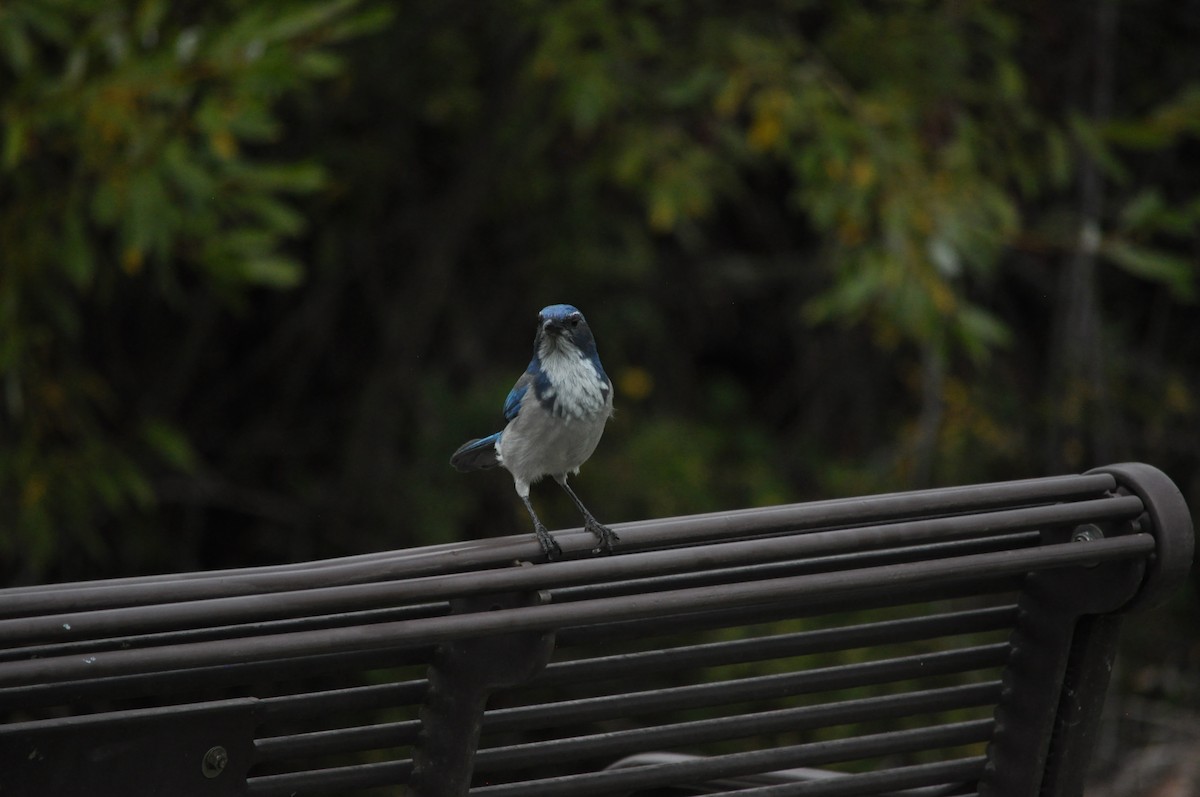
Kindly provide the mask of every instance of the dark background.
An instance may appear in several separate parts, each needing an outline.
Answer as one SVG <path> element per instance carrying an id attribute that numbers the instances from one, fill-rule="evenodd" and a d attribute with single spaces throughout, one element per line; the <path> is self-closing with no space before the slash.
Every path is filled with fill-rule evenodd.
<path id="1" fill-rule="evenodd" d="M 1200 227 L 1200 2 L 1157 0 L 1082 2 L 756 2 L 425 2 L 13 2 L 0 8 L 0 582 L 6 585 L 288 561 L 527 531 L 528 521 L 505 473 L 457 475 L 446 459 L 463 440 L 498 430 L 503 397 L 528 360 L 537 309 L 566 301 L 586 312 L 616 390 L 618 413 L 576 485 L 604 522 L 1082 470 L 1121 460 L 1145 460 L 1165 470 L 1200 508 L 1200 344 L 1196 308 Z M 1151 703 L 1143 731 L 1165 716 L 1195 730 L 1200 649 L 1194 590 L 1128 630 L 1118 683 L 1123 696 Z M 551 527 L 578 524 L 567 498 L 544 486 L 533 497 Z"/>

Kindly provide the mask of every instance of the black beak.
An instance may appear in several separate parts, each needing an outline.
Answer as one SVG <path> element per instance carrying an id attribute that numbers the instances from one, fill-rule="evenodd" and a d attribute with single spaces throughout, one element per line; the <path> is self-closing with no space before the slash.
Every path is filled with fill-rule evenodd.
<path id="1" fill-rule="evenodd" d="M 544 332 L 551 334 L 559 334 L 565 330 L 565 326 L 561 323 L 553 319 L 548 319 L 543 323 L 542 328 Z"/>

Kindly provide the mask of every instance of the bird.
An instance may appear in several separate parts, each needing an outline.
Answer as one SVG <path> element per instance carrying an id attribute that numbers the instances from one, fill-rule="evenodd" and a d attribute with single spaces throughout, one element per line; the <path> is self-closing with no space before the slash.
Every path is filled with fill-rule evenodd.
<path id="1" fill-rule="evenodd" d="M 596 448 L 613 410 L 614 388 L 601 363 L 594 336 L 582 313 L 570 304 L 555 304 L 544 307 L 538 314 L 531 362 L 508 394 L 502 411 L 507 425 L 501 431 L 466 442 L 453 453 L 449 463 L 462 473 L 501 465 L 513 475 L 514 487 L 533 523 L 535 535 L 548 560 L 560 558 L 563 550 L 536 514 L 529 497 L 531 485 L 545 476 L 551 476 L 566 492 L 584 518 L 584 527 L 598 538 L 593 553 L 611 553 L 620 536 L 595 518 L 567 483 L 568 475 L 577 474 Z"/>

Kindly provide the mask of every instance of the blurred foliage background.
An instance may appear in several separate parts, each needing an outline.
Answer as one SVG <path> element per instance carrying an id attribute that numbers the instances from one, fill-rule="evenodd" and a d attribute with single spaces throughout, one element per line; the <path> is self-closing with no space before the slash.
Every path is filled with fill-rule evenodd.
<path id="1" fill-rule="evenodd" d="M 536 310 L 562 300 L 585 310 L 617 390 L 618 414 L 578 483 L 585 501 L 606 521 L 1065 472 L 1136 458 L 1163 468 L 1200 512 L 1200 342 L 1196 311 L 1200 226 L 1200 10 L 1198 0 L 894 0 L 860 3 L 772 0 L 751 4 L 625 0 L 167 2 L 163 0 L 13 0 L 0 7 L 0 584 L 279 562 L 526 531 L 528 522 L 505 474 L 456 475 L 446 458 L 462 440 L 499 429 L 502 398 L 528 359 Z M 1200 706 L 1200 663 L 1194 594 L 1128 634 L 1126 689 Z M 551 526 L 578 522 L 559 490 L 534 491 Z"/>

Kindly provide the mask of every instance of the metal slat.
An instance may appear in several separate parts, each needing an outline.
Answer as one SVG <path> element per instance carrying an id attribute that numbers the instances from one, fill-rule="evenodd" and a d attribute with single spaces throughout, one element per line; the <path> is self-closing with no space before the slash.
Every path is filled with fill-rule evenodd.
<path id="1" fill-rule="evenodd" d="M 491 772 L 528 766 L 549 760 L 561 763 L 576 760 L 612 759 L 644 750 L 682 747 L 767 734 L 800 732 L 846 724 L 992 705 L 999 697 L 1001 684 L 993 682 L 825 703 L 808 706 L 665 724 L 642 728 L 553 739 L 478 750 L 475 759 L 475 772 Z"/>
<path id="2" fill-rule="evenodd" d="M 991 719 L 954 723 L 927 728 L 913 729 L 725 755 L 696 760 L 549 778 L 474 788 L 468 793 L 474 797 L 560 797 L 565 794 L 580 797 L 608 794 L 624 790 L 703 782 L 720 778 L 748 775 L 791 767 L 820 766 L 838 762 L 887 756 L 916 751 L 957 747 L 989 741 L 992 733 Z"/>
<path id="3" fill-rule="evenodd" d="M 351 791 L 405 783 L 411 777 L 413 766 L 411 760 L 394 761 L 310 770 L 271 775 L 247 777 L 245 793 L 251 797 L 294 797 L 294 795 L 341 794 Z"/>
<path id="4" fill-rule="evenodd" d="M 96 639 L 120 635 L 122 640 L 159 631 L 177 632 L 180 628 L 205 628 L 220 631 L 221 626 L 229 626 L 228 635 L 237 634 L 237 629 L 297 618 L 294 623 L 316 623 L 322 618 L 344 617 L 351 613 L 361 614 L 368 622 L 372 613 L 407 614 L 412 617 L 431 616 L 448 611 L 446 601 L 404 604 L 394 593 L 394 585 L 384 583 L 332 588 L 141 605 L 0 620 L 0 644 L 23 644 L 68 639 Z"/>
<path id="5" fill-rule="evenodd" d="M 423 679 L 286 695 L 259 699 L 259 712 L 263 722 L 283 721 L 333 712 L 346 712 L 417 704 L 423 700 L 428 689 L 428 682 Z"/>
<path id="6" fill-rule="evenodd" d="M 448 603 L 439 603 L 370 609 L 362 611 L 329 615 L 315 615 L 283 620 L 270 620 L 247 624 L 193 628 L 148 634 L 105 637 L 56 644 L 0 649 L 0 662 L 77 654 L 84 655 L 103 650 L 117 650 L 203 642 L 211 640 L 296 632 L 440 616 L 449 613 Z M 121 618 L 117 617 L 109 621 L 107 631 L 113 633 L 122 632 Z M 165 607 L 138 607 L 133 610 L 151 615 Z M 155 626 L 165 628 L 173 627 L 168 623 L 154 622 Z M 129 610 L 110 610 L 102 614 L 115 614 Z M 85 627 L 89 631 L 96 631 L 86 620 Z M 139 631 L 135 623 L 126 632 Z M 0 639 L 0 643 L 12 641 Z"/>
<path id="7" fill-rule="evenodd" d="M 571 724 L 638 715 L 799 695 L 1000 667 L 1006 662 L 1009 650 L 1007 642 L 960 649 L 766 675 L 635 692 L 604 694 L 600 696 L 489 711 L 484 716 L 485 729 L 489 731 Z"/>
<path id="8" fill-rule="evenodd" d="M 899 767 L 877 772 L 848 775 L 823 780 L 711 793 L 708 797 L 856 797 L 860 795 L 875 795 L 879 797 L 921 797 L 921 793 L 907 790 L 960 783 L 971 784 L 980 777 L 987 760 L 984 756 Z M 897 789 L 906 789 L 903 795 L 894 794 Z M 948 794 L 942 790 L 937 790 L 934 794 Z"/>
<path id="9" fill-rule="evenodd" d="M 910 545 L 904 547 L 864 551 L 731 567 L 715 568 L 655 577 L 653 583 L 655 589 L 674 589 L 739 581 L 754 580 L 896 564 L 971 554 L 1032 547 L 1039 543 L 1040 533 L 1035 530 L 988 537 Z M 557 601 L 590 599 L 631 593 L 645 588 L 645 580 L 601 581 L 581 586 L 553 589 Z"/>
<path id="10" fill-rule="evenodd" d="M 972 582 L 918 584 L 905 587 L 902 595 L 883 593 L 849 594 L 803 603 L 788 599 L 758 604 L 749 604 L 674 616 L 667 623 L 652 617 L 568 626 L 555 631 L 556 647 L 564 650 L 574 647 L 622 643 L 631 638 L 673 637 L 686 633 L 817 617 L 846 612 L 857 612 L 884 609 L 906 609 L 917 611 L 933 602 L 963 599 L 988 598 L 1007 603 L 1020 593 L 1026 573 L 989 575 L 982 573 Z"/>
<path id="11" fill-rule="evenodd" d="M 1016 606 L 1007 605 L 933 615 L 867 623 L 841 627 L 666 648 L 552 663 L 530 681 L 531 687 L 576 682 L 589 682 L 608 678 L 638 676 L 666 670 L 715 666 L 897 643 L 1008 629 L 1016 618 Z"/>
<path id="12" fill-rule="evenodd" d="M 91 701 L 152 695 L 161 698 L 206 688 L 347 672 L 427 664 L 433 650 L 416 648 L 400 652 L 387 650 L 349 651 L 311 655 L 304 658 L 272 659 L 250 662 L 235 662 L 216 667 L 198 667 L 48 683 L 28 684 L 17 687 L 0 688 L 0 706 L 10 710 L 84 703 Z"/>
<path id="13" fill-rule="evenodd" d="M 417 741 L 422 726 L 418 720 L 405 721 L 316 731 L 257 739 L 254 744 L 255 752 L 261 762 L 374 750 L 402 746 L 410 746 Z"/>
<path id="14" fill-rule="evenodd" d="M 1065 543 L 1033 549 L 969 555 L 952 559 L 725 585 L 721 589 L 697 588 L 563 604 L 552 604 L 318 631 L 303 631 L 285 636 L 224 640 L 146 649 L 99 652 L 93 656 L 47 658 L 30 662 L 12 662 L 0 666 L 0 687 L 208 665 L 215 666 L 341 650 L 402 649 L 470 636 L 548 630 L 576 624 L 619 619 L 661 618 L 665 624 L 672 615 L 773 601 L 815 606 L 852 596 L 895 594 L 921 585 L 969 582 L 979 578 L 1147 556 L 1155 549 L 1154 538 L 1145 533 L 1078 543 Z M 518 568 L 523 571 L 555 571 L 554 566 Z"/>

